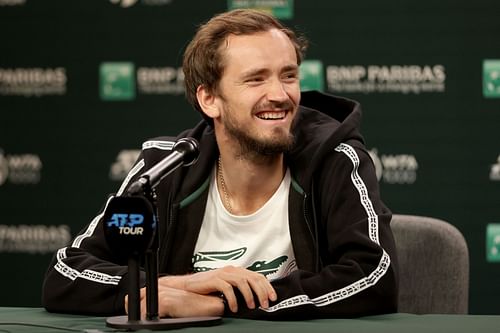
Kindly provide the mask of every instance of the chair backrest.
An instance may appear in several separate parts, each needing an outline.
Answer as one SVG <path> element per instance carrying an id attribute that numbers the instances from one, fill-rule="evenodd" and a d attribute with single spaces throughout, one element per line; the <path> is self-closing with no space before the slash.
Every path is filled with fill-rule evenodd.
<path id="1" fill-rule="evenodd" d="M 468 310 L 469 278 L 469 258 L 467 244 L 460 231 L 450 224 L 444 221 L 428 217 L 394 214 L 391 224 L 395 239 L 399 264 L 400 279 L 399 290 L 399 312 L 420 314 L 429 313 L 454 314 L 466 314 Z"/>

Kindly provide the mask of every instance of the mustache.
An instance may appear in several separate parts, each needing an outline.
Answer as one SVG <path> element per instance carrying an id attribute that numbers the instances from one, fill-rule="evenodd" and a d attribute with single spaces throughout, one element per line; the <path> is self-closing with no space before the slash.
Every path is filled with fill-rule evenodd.
<path id="1" fill-rule="evenodd" d="M 285 100 L 287 101 L 275 102 L 268 102 L 261 104 L 258 105 L 253 108 L 254 113 L 256 113 L 265 110 L 270 110 L 277 109 L 288 110 L 293 109 L 297 106 L 290 100 Z"/>

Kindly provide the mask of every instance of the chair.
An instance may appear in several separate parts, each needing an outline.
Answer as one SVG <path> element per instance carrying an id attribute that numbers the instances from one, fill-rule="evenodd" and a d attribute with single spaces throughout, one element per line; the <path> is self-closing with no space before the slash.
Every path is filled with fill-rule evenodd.
<path id="1" fill-rule="evenodd" d="M 419 314 L 466 314 L 468 310 L 469 278 L 469 258 L 467 244 L 460 231 L 450 224 L 438 219 L 428 217 L 394 214 L 391 223 L 391 227 L 394 234 L 398 256 L 400 280 L 399 289 L 399 312 Z"/>

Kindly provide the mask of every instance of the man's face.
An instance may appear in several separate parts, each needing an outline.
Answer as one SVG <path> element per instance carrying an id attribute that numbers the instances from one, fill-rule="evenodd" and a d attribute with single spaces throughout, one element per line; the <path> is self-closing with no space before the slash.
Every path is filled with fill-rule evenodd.
<path id="1" fill-rule="evenodd" d="M 293 120 L 296 114 L 300 99 L 299 73 L 295 49 L 287 36 L 276 28 L 268 31 L 250 35 L 230 35 L 223 51 L 225 68 L 219 86 L 219 93 L 216 99 L 220 112 L 220 123 L 224 132 L 228 138 L 234 142 L 238 142 L 242 153 L 257 153 L 263 155 L 271 155 L 283 152 L 289 149 L 293 143 L 293 137 L 290 132 Z"/>

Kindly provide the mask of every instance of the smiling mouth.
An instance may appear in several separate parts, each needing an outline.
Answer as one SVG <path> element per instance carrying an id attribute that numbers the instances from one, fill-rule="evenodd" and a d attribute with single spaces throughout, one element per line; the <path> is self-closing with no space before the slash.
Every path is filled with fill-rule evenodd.
<path id="1" fill-rule="evenodd" d="M 280 120 L 285 118 L 287 113 L 287 111 L 265 111 L 256 114 L 256 117 L 263 120 Z"/>

